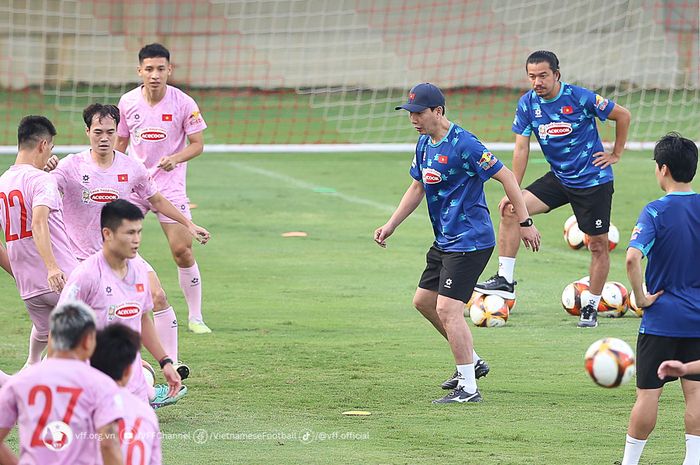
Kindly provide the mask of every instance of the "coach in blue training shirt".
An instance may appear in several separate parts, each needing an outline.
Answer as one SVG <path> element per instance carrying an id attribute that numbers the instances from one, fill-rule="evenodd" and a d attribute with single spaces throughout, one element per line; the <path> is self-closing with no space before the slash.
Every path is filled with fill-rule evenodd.
<path id="1" fill-rule="evenodd" d="M 440 89 L 430 83 L 421 83 L 411 89 L 407 103 L 395 109 L 407 109 L 412 126 L 420 133 L 410 172 L 413 180 L 388 222 L 375 231 L 374 239 L 382 247 L 386 247 L 386 240 L 426 197 L 429 215 L 436 238 L 426 257 L 427 265 L 421 278 L 413 300 L 414 305 L 449 342 L 458 368 L 454 376 L 443 384 L 443 388 L 452 389 L 452 393 L 434 402 L 478 402 L 482 399 L 476 384 L 476 377 L 485 376 L 489 367 L 479 359 L 475 365 L 472 336 L 463 314 L 465 303 L 469 300 L 477 280 L 487 263 L 495 245 L 494 233 L 484 195 L 483 183 L 492 177 L 502 183 L 506 194 L 511 200 L 516 216 L 525 225 L 519 230 L 526 247 L 539 250 L 540 235 L 532 223 L 515 177 L 474 135 L 451 122 L 445 117 L 445 99 Z"/>
<path id="2" fill-rule="evenodd" d="M 657 371 L 662 362 L 668 359 L 689 362 L 700 358 L 700 196 L 692 190 L 691 182 L 696 172 L 699 151 L 693 142 L 675 133 L 670 133 L 661 139 L 654 148 L 655 173 L 658 183 L 666 195 L 650 203 L 644 208 L 632 233 L 626 259 L 627 272 L 638 306 L 645 309 L 637 341 L 637 398 L 631 413 L 625 450 L 622 465 L 637 464 L 647 439 L 655 427 L 659 401 L 664 383 L 678 379 L 673 377 L 658 378 Z M 686 457 L 683 465 L 700 464 L 700 375 L 687 374 L 682 377 L 681 384 L 685 398 Z M 642 288 L 642 259 L 645 255 L 648 260 L 646 268 L 646 283 L 649 294 L 645 294 Z"/>
<path id="3" fill-rule="evenodd" d="M 531 54 L 526 61 L 526 70 L 533 89 L 522 96 L 518 104 L 512 130 L 516 135 L 513 163 L 513 171 L 520 185 L 525 174 L 529 153 L 530 134 L 535 134 L 546 159 L 551 167 L 551 171 L 525 188 L 523 195 L 530 215 L 545 213 L 566 204 L 570 203 L 580 229 L 590 236 L 591 263 L 589 272 L 591 298 L 584 302 L 578 327 L 597 327 L 597 310 L 601 293 L 609 271 L 609 249 L 607 234 L 609 229 L 613 190 L 613 175 L 611 165 L 619 161 L 625 145 L 631 117 L 628 110 L 586 89 L 560 81 L 559 61 L 554 53 L 547 51 L 538 51 Z M 519 245 L 518 219 L 508 199 L 504 198 L 499 205 L 501 220 L 499 228 L 499 272 L 485 282 L 477 284 L 476 289 L 485 294 L 494 294 L 515 299 L 514 267 Z M 612 153 L 605 152 L 597 130 L 596 118 L 616 120 L 616 139 Z"/>

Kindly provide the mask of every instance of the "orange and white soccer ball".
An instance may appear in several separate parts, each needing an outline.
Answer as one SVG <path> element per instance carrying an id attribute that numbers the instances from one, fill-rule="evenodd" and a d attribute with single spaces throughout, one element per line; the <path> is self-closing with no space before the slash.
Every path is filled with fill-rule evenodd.
<path id="1" fill-rule="evenodd" d="M 628 298 L 628 307 L 631 312 L 638 317 L 642 317 L 644 313 L 644 309 L 637 306 L 634 291 L 630 291 Z M 642 286 L 644 292 L 647 293 L 647 288 L 645 283 L 643 283 Z"/>
<path id="2" fill-rule="evenodd" d="M 609 227 L 608 236 L 609 250 L 611 251 L 616 248 L 620 240 L 620 235 L 619 231 L 617 227 L 611 223 Z M 584 234 L 583 245 L 587 247 L 589 246 L 590 238 L 587 234 Z"/>
<path id="3" fill-rule="evenodd" d="M 481 297 L 482 299 L 485 295 L 477 291 L 473 291 L 469 301 L 465 305 L 464 316 L 469 318 L 469 310 L 471 306 L 475 299 Z M 513 312 L 516 305 L 516 299 L 504 299 L 509 309 L 509 312 Z"/>
<path id="4" fill-rule="evenodd" d="M 584 245 L 584 238 L 585 234 L 579 229 L 576 217 L 573 215 L 566 220 L 564 227 L 564 238 L 567 244 L 573 249 L 581 249 Z"/>
<path id="5" fill-rule="evenodd" d="M 580 280 L 568 284 L 563 290 L 561 298 L 562 305 L 565 311 L 571 315 L 576 316 L 580 315 L 582 305 L 581 300 L 583 294 L 589 292 L 589 284 Z"/>
<path id="6" fill-rule="evenodd" d="M 631 380 L 635 373 L 635 356 L 633 350 L 625 341 L 615 338 L 604 338 L 593 343 L 588 349 L 585 354 L 585 369 L 588 374 L 595 383 L 603 387 L 611 388 L 625 384 Z"/>
<path id="7" fill-rule="evenodd" d="M 505 326 L 508 319 L 510 310 L 506 301 L 502 297 L 494 295 L 485 295 L 480 294 L 472 300 L 469 309 L 469 317 L 476 326 L 485 327 L 498 327 Z"/>
<path id="8" fill-rule="evenodd" d="M 606 282 L 603 288 L 600 302 L 598 306 L 598 315 L 616 318 L 624 316 L 628 307 L 628 291 L 622 283 L 612 281 L 610 282 Z"/>
<path id="9" fill-rule="evenodd" d="M 150 386 L 155 386 L 155 372 L 152 366 L 146 361 L 142 359 L 142 366 L 143 374 L 147 384 Z"/>

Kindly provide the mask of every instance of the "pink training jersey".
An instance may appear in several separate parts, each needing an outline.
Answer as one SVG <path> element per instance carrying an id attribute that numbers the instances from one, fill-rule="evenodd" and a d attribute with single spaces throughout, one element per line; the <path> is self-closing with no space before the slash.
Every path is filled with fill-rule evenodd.
<path id="1" fill-rule="evenodd" d="M 150 405 L 132 394 L 127 389 L 121 388 L 121 395 L 124 401 L 124 416 L 119 422 L 119 434 L 124 462 L 124 465 L 162 465 L 161 441 L 159 423 L 156 415 Z"/>
<path id="2" fill-rule="evenodd" d="M 125 277 L 121 280 L 108 264 L 101 250 L 82 262 L 71 275 L 59 299 L 59 303 L 71 300 L 82 300 L 95 311 L 97 328 L 101 329 L 112 323 L 122 323 L 141 335 L 142 326 L 141 319 L 144 313 L 152 311 L 153 307 L 148 278 L 148 271 L 144 261 L 139 257 L 127 260 L 128 271 Z M 128 390 L 148 402 L 148 387 L 143 373 L 140 353 L 133 364 L 131 376 L 127 385 Z"/>
<path id="3" fill-rule="evenodd" d="M 176 194 L 185 193 L 186 173 L 186 162 L 180 163 L 169 173 L 157 167 L 161 157 L 172 155 L 186 148 L 186 136 L 202 131 L 207 127 L 195 101 L 181 90 L 167 85 L 165 97 L 154 106 L 149 105 L 142 94 L 142 85 L 123 95 L 119 101 L 120 119 L 117 131 L 118 137 L 130 137 L 129 155 L 143 163 L 165 197 L 169 198 Z"/>
<path id="4" fill-rule="evenodd" d="M 115 151 L 112 165 L 106 169 L 102 169 L 93 161 L 90 149 L 79 153 L 69 155 L 60 161 L 57 167 L 52 173 L 63 196 L 63 214 L 71 245 L 76 257 L 82 261 L 102 248 L 102 239 L 100 223 L 100 213 L 104 204 L 117 199 L 129 199 L 132 193 L 146 201 L 158 192 L 157 186 L 142 164 L 120 152 Z"/>
<path id="5" fill-rule="evenodd" d="M 82 361 L 74 359 L 50 358 L 43 362 L 26 368 L 6 382 L 0 390 L 0 428 L 12 428 L 18 421 L 20 446 L 19 465 L 93 465 L 102 463 L 97 431 L 103 427 L 124 417 L 123 401 L 117 385 L 111 378 Z"/>
<path id="6" fill-rule="evenodd" d="M 51 246 L 57 265 L 67 277 L 78 264 L 74 256 L 67 236 L 62 214 L 62 200 L 54 179 L 47 173 L 28 164 L 12 165 L 0 178 L 0 224 L 3 228 L 9 259 L 21 298 L 25 300 L 35 296 L 51 292 L 47 280 L 48 272 L 33 240 L 32 226 L 33 208 L 44 205 L 49 208 L 48 224 Z"/>

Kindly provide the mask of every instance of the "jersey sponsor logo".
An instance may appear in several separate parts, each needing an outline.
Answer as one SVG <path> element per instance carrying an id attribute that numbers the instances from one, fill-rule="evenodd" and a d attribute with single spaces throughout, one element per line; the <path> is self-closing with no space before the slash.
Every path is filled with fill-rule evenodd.
<path id="1" fill-rule="evenodd" d="M 479 166 L 484 170 L 487 170 L 494 166 L 498 161 L 498 159 L 490 152 L 484 152 L 481 157 L 479 162 Z"/>
<path id="2" fill-rule="evenodd" d="M 202 119 L 201 114 L 199 110 L 196 110 L 191 113 L 190 118 L 191 119 L 190 124 L 198 124 L 202 122 Z"/>
<path id="3" fill-rule="evenodd" d="M 108 203 L 115 200 L 119 199 L 118 191 L 108 188 L 97 188 L 89 191 L 89 200 L 99 203 Z"/>
<path id="4" fill-rule="evenodd" d="M 548 137 L 560 137 L 568 135 L 572 132 L 572 128 L 570 123 L 560 122 L 552 122 L 547 124 L 542 124 L 538 126 L 538 131 L 540 139 L 545 139 Z"/>
<path id="5" fill-rule="evenodd" d="M 633 228 L 630 240 L 636 240 L 641 232 L 642 232 L 642 226 L 639 224 L 638 224 Z"/>
<path id="6" fill-rule="evenodd" d="M 534 111 L 536 119 L 542 117 L 542 112 L 540 108 L 536 108 Z"/>
<path id="7" fill-rule="evenodd" d="M 568 115 L 573 113 L 573 108 L 570 106 L 565 106 L 561 108 L 561 113 L 565 115 Z"/>
<path id="8" fill-rule="evenodd" d="M 138 136 L 141 140 L 156 142 L 164 140 L 168 137 L 166 131 L 160 128 L 146 128 L 139 133 Z"/>
<path id="9" fill-rule="evenodd" d="M 439 155 L 438 153 L 438 160 L 437 158 L 438 163 L 443 164 L 447 164 L 448 162 L 448 156 L 444 155 Z"/>
<path id="10" fill-rule="evenodd" d="M 141 313 L 141 308 L 137 303 L 133 302 L 126 303 L 115 306 L 114 313 L 115 316 L 122 319 L 131 319 L 137 316 Z"/>
<path id="11" fill-rule="evenodd" d="M 423 169 L 423 182 L 426 184 L 436 184 L 442 182 L 442 177 L 440 172 L 436 170 L 429 168 Z"/>
<path id="12" fill-rule="evenodd" d="M 172 122 L 173 120 L 173 115 L 171 114 L 162 114 L 162 121 L 165 122 Z"/>
<path id="13" fill-rule="evenodd" d="M 609 100 L 604 98 L 596 93 L 596 101 L 595 105 L 598 110 L 603 111 L 604 111 L 607 106 L 609 102 Z"/>

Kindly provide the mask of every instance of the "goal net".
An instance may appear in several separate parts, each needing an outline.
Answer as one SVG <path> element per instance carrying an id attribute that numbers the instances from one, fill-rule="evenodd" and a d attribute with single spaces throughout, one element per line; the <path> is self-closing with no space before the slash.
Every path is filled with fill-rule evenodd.
<path id="1" fill-rule="evenodd" d="M 413 143 L 416 137 L 403 112 L 393 111 L 413 84 L 429 80 L 447 93 L 447 116 L 488 142 L 513 142 L 510 127 L 518 97 L 529 88 L 523 62 L 533 50 L 548 49 L 559 55 L 563 81 L 587 87 L 629 108 L 634 116 L 629 141 L 652 142 L 673 129 L 695 140 L 700 139 L 698 0 L 593 0 L 583 1 L 517 0 L 133 0 L 0 0 L 0 105 L 3 109 L 0 145 L 15 146 L 17 121 L 26 114 L 45 114 L 53 120 L 59 131 L 58 144 L 86 144 L 80 111 L 91 102 L 116 103 L 120 95 L 138 85 L 137 52 L 145 43 L 160 42 L 170 49 L 174 71 L 169 82 L 195 97 L 210 128 L 206 134 L 207 145 L 220 143 L 223 151 L 237 144 L 301 144 L 312 149 L 319 144 L 380 144 Z M 615 138 L 612 124 L 601 126 L 606 141 Z"/>

